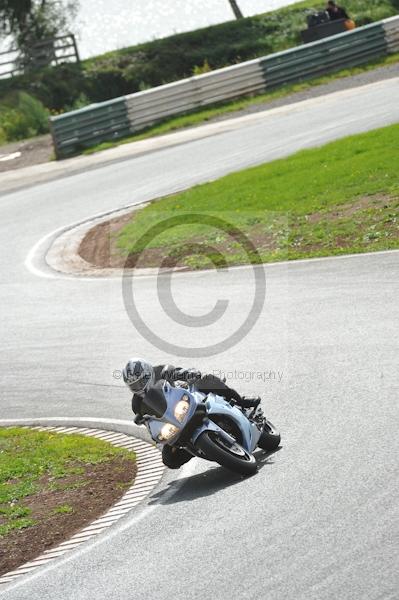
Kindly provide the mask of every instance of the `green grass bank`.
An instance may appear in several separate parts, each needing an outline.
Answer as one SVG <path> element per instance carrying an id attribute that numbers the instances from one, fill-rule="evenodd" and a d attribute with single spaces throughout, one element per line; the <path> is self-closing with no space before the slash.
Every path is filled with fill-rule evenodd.
<path id="1" fill-rule="evenodd" d="M 259 260 L 265 262 L 399 248 L 399 141 L 399 124 L 339 140 L 319 148 L 302 151 L 288 158 L 279 160 L 229 175 L 217 181 L 195 187 L 187 191 L 152 203 L 147 207 L 134 213 L 130 221 L 115 235 L 114 246 L 121 256 L 130 258 L 133 265 L 140 254 L 139 266 L 159 266 L 159 260 L 168 256 L 178 265 L 193 268 L 207 268 L 211 262 L 218 264 L 245 264 L 249 262 L 248 256 L 239 243 L 226 231 L 203 224 L 184 224 L 184 213 L 201 213 L 223 219 L 244 233 L 256 248 Z M 183 220 L 179 226 L 167 228 L 151 241 L 141 238 L 146 231 L 173 216 Z"/>

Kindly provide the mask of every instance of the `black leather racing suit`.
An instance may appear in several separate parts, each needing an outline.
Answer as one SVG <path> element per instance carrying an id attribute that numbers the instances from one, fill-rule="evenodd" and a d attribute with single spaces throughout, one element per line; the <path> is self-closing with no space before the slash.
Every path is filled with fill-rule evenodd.
<path id="1" fill-rule="evenodd" d="M 247 402 L 236 391 L 228 386 L 219 378 L 211 374 L 201 375 L 198 371 L 188 370 L 177 368 L 171 365 L 158 365 L 154 367 L 155 381 L 162 379 L 166 380 L 172 383 L 176 381 L 186 381 L 189 383 L 194 383 L 197 390 L 203 393 L 215 393 L 222 396 L 227 400 L 233 400 L 242 406 L 247 407 Z M 162 457 L 164 464 L 170 468 L 178 468 L 192 458 L 192 455 L 183 449 L 164 445 L 162 453 Z M 132 410 L 137 415 L 152 414 L 152 409 L 145 403 L 145 395 L 135 393 L 132 398 Z"/>
<path id="2" fill-rule="evenodd" d="M 335 9 L 331 8 L 327 8 L 326 10 L 328 13 L 331 21 L 342 19 L 349 19 L 349 16 L 347 12 L 343 7 L 338 6 L 337 5 Z"/>

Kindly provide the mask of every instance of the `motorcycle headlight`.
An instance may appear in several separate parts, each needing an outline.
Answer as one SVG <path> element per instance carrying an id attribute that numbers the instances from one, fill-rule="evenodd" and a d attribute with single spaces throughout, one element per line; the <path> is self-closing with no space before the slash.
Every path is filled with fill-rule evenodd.
<path id="1" fill-rule="evenodd" d="M 166 423 L 162 428 L 157 438 L 161 441 L 166 441 L 170 439 L 176 435 L 179 431 L 177 427 L 170 423 Z"/>
<path id="2" fill-rule="evenodd" d="M 183 421 L 187 414 L 189 410 L 190 403 L 189 402 L 188 396 L 184 393 L 181 400 L 177 403 L 175 407 L 174 414 L 175 418 L 180 422 L 184 422 Z"/>

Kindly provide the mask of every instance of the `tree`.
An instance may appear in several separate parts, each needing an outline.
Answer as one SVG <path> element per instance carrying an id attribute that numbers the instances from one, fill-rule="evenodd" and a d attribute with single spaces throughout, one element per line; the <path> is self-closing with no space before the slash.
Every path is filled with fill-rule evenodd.
<path id="1" fill-rule="evenodd" d="M 13 40 L 17 45 L 20 50 L 24 51 L 26 47 L 41 41 L 66 32 L 70 21 L 76 15 L 77 9 L 77 0 L 67 0 L 65 3 L 60 0 L 0 0 L 0 35 L 7 36 L 11 36 Z"/>
<path id="2" fill-rule="evenodd" d="M 236 18 L 236 19 L 240 19 L 244 18 L 243 15 L 243 14 L 240 9 L 236 0 L 229 0 L 230 5 L 234 14 Z"/>

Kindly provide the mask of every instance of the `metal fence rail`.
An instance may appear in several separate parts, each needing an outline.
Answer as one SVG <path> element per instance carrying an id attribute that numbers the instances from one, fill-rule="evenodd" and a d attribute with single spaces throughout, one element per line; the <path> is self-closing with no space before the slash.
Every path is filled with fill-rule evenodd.
<path id="1" fill-rule="evenodd" d="M 50 128 L 58 158 L 70 155 L 78 149 L 95 145 L 106 140 L 118 139 L 131 133 L 131 124 L 127 112 L 124 98 L 117 99 L 102 103 L 91 105 L 78 111 L 73 111 L 50 119 Z"/>
<path id="2" fill-rule="evenodd" d="M 399 52 L 399 16 L 391 18 L 292 49 L 215 71 L 94 105 L 51 118 L 51 128 L 57 158 L 65 157 L 103 141 L 116 139 L 134 133 L 174 115 L 183 114 L 202 107 L 244 96 L 260 93 L 290 83 L 308 79 L 340 69 L 356 66 L 394 52 Z"/>
<path id="3" fill-rule="evenodd" d="M 265 90 L 265 83 L 262 71 L 259 65 L 259 61 L 255 60 L 184 80 L 126 96 L 125 99 L 129 117 L 134 130 L 142 129 L 167 117 L 184 113 L 197 108 L 236 97 Z"/>
<path id="4" fill-rule="evenodd" d="M 23 54 L 16 48 L 12 48 L 6 51 L 0 52 L 0 78 L 15 76 L 21 74 L 30 69 L 36 69 L 51 65 L 57 65 L 64 62 L 72 60 L 76 62 L 80 61 L 76 40 L 74 34 L 66 34 L 35 43 L 30 49 L 30 51 Z"/>
<path id="5" fill-rule="evenodd" d="M 340 69 L 356 66 L 387 54 L 387 46 L 384 29 L 381 23 L 364 27 L 349 33 L 340 34 L 300 47 L 260 59 L 268 89 L 274 87 L 314 77 Z"/>
<path id="6" fill-rule="evenodd" d="M 399 52 L 399 30 L 398 17 L 393 17 L 390 19 L 386 19 L 383 23 L 384 30 L 388 48 L 388 53 L 392 53 Z"/>

